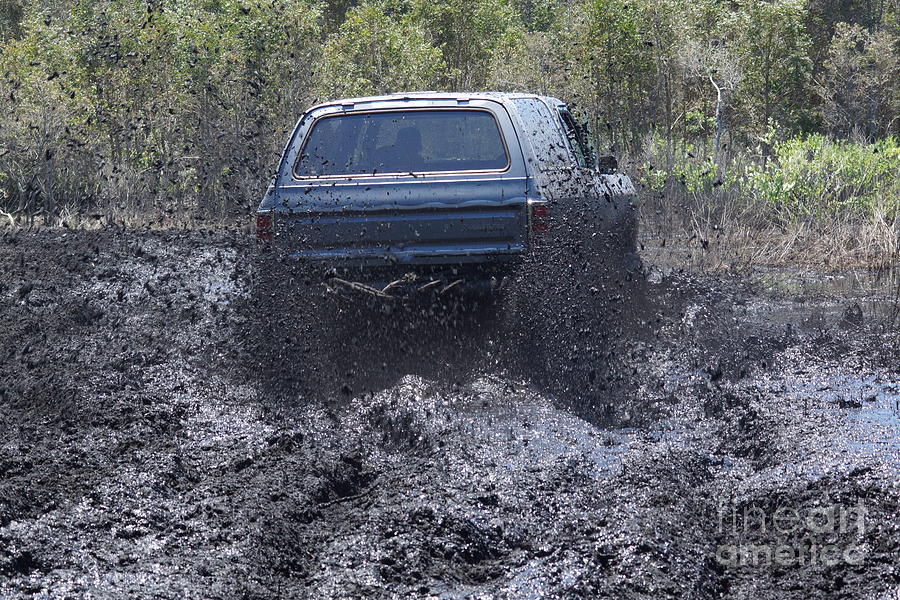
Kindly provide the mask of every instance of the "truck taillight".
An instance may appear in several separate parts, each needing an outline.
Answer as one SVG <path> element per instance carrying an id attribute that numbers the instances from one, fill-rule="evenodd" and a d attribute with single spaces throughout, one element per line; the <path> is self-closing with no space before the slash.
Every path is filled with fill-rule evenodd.
<path id="1" fill-rule="evenodd" d="M 531 231 L 538 233 L 548 232 L 550 226 L 550 215 L 549 206 L 546 202 L 540 201 L 529 201 L 529 219 Z"/>
<path id="2" fill-rule="evenodd" d="M 268 214 L 257 215 L 256 222 L 256 228 L 257 244 L 267 244 L 271 242 L 273 238 L 274 229 L 272 216 Z"/>

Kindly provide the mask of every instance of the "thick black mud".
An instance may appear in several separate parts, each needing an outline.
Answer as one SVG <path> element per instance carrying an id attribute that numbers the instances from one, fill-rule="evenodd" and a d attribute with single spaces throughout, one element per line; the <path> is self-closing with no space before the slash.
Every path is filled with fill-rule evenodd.
<path id="1" fill-rule="evenodd" d="M 0 598 L 895 598 L 900 586 L 900 372 L 898 332 L 855 310 L 773 317 L 765 309 L 778 302 L 742 280 L 655 272 L 649 281 L 578 281 L 599 299 L 584 306 L 542 293 L 543 303 L 508 300 L 441 307 L 403 302 L 389 309 L 342 304 L 304 291 L 293 311 L 276 313 L 255 279 L 255 250 L 241 235 L 222 232 L 55 232 L 4 234 L 0 248 Z M 530 319 L 509 315 L 524 306 Z"/>

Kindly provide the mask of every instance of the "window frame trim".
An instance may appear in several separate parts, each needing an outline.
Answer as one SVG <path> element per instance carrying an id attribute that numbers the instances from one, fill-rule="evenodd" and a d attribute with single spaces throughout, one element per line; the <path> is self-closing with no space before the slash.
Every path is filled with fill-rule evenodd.
<path id="1" fill-rule="evenodd" d="M 440 175 L 484 174 L 501 174 L 509 172 L 512 166 L 512 158 L 507 140 L 500 122 L 496 114 L 488 108 L 465 106 L 456 107 L 448 106 L 429 107 L 369 109 L 365 110 L 324 114 L 315 118 L 309 125 L 290 171 L 293 180 L 298 181 L 323 180 L 345 180 L 357 178 L 402 177 L 417 177 Z M 402 112 L 436 112 L 447 111 L 483 112 L 489 114 L 493 120 L 500 138 L 506 158 L 506 165 L 501 169 L 483 169 L 427 171 L 409 171 L 374 173 L 351 173 L 332 175 L 301 175 L 297 173 L 297 168 L 303 157 L 305 149 L 310 140 L 312 133 L 319 122 L 325 119 L 359 115 Z"/>

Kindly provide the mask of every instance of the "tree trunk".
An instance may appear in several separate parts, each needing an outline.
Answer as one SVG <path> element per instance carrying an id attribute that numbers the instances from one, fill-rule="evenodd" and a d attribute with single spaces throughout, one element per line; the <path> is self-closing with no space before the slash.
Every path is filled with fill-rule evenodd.
<path id="1" fill-rule="evenodd" d="M 724 126 L 723 125 L 722 114 L 723 94 L 721 88 L 715 81 L 711 74 L 709 78 L 717 93 L 715 117 L 716 123 L 716 129 L 714 151 L 714 164 L 716 165 L 717 173 L 718 174 L 720 154 L 721 138 Z"/>

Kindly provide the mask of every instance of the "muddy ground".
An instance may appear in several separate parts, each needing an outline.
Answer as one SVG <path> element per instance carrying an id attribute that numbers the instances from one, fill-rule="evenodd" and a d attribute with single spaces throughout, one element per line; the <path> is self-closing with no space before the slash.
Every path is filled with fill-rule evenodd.
<path id="1" fill-rule="evenodd" d="M 507 329 L 496 307 L 426 313 L 407 326 L 408 307 L 381 314 L 367 312 L 359 325 L 339 320 L 323 362 L 299 339 L 274 339 L 254 289 L 254 249 L 242 233 L 45 231 L 1 235 L 0 245 L 0 598 L 23 598 L 899 598 L 900 580 L 900 340 L 885 311 L 870 310 L 865 298 L 841 299 L 766 284 L 771 280 L 689 274 L 650 264 L 647 282 L 622 288 L 614 340 L 606 339 L 610 369 L 590 370 L 591 393 L 529 374 L 527 338 Z M 272 380 L 279 347 L 288 372 L 319 360 L 318 378 L 333 388 L 315 397 Z M 576 347 L 591 346 L 593 331 L 552 331 Z"/>

